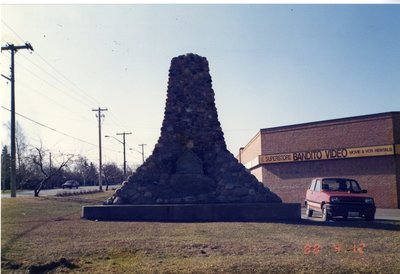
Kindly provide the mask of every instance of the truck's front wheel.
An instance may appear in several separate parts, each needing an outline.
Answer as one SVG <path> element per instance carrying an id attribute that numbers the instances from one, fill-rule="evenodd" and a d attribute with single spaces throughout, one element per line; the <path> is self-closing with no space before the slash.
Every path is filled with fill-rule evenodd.
<path id="1" fill-rule="evenodd" d="M 310 208 L 308 204 L 307 203 L 306 210 L 306 217 L 312 217 L 313 213 L 313 210 L 311 209 Z"/>
<path id="2" fill-rule="evenodd" d="M 322 221 L 329 221 L 330 219 L 330 215 L 328 214 L 326 205 L 324 204 L 322 208 Z"/>
<path id="3" fill-rule="evenodd" d="M 375 218 L 374 214 L 366 214 L 365 216 L 365 220 L 368 221 L 374 221 Z"/>

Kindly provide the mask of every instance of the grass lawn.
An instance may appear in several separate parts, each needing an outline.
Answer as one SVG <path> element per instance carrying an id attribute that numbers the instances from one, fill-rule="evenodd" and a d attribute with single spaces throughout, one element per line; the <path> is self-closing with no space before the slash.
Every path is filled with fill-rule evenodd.
<path id="1" fill-rule="evenodd" d="M 67 197 L 53 197 L 1 199 L 1 245 L 2 273 L 189 273 L 316 273 L 400 273 L 400 222 L 386 221 L 365 222 L 353 220 L 324 223 L 304 220 L 298 223 L 161 223 L 139 222 L 97 222 L 80 219 L 82 205 L 98 204 L 112 194 L 109 192 Z"/>

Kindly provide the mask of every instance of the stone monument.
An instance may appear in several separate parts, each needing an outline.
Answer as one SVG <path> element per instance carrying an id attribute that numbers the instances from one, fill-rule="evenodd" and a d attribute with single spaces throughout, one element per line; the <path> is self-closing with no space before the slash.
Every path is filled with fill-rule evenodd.
<path id="1" fill-rule="evenodd" d="M 281 202 L 280 198 L 271 192 L 252 175 L 246 169 L 227 149 L 223 134 L 218 117 L 208 62 L 206 58 L 193 54 L 186 54 L 172 59 L 169 75 L 167 98 L 163 123 L 160 137 L 151 156 L 145 162 L 105 204 L 140 204 L 193 203 L 256 202 Z"/>
<path id="2" fill-rule="evenodd" d="M 195 54 L 186 54 L 172 59 L 170 68 L 165 113 L 160 136 L 151 156 L 122 185 L 112 196 L 104 202 L 103 212 L 115 220 L 115 212 L 111 214 L 111 207 L 130 205 L 136 205 L 129 214 L 125 212 L 120 219 L 159 220 L 196 220 L 218 220 L 220 215 L 235 217 L 239 211 L 243 212 L 257 210 L 261 214 L 260 204 L 265 210 L 274 210 L 275 206 L 282 205 L 281 199 L 256 179 L 227 149 L 215 104 L 215 98 L 207 59 Z M 90 214 L 90 209 L 86 209 L 83 215 L 89 219 L 100 218 Z M 244 220 L 254 220 L 258 218 L 249 213 L 249 219 L 246 215 Z M 172 217 L 158 216 L 157 214 L 172 214 Z M 210 218 L 205 211 L 215 211 Z M 186 209 L 187 213 L 176 213 Z M 146 217 L 141 218 L 141 210 Z"/>

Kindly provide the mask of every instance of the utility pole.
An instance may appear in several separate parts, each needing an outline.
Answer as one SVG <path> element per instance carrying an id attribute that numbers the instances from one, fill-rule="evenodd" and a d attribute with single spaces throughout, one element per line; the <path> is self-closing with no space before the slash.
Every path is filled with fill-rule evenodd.
<path id="1" fill-rule="evenodd" d="M 131 132 L 127 133 L 125 132 L 121 132 L 123 133 L 116 133 L 116 135 L 122 135 L 123 137 L 123 148 L 124 164 L 124 181 L 126 178 L 126 157 L 125 142 L 125 136 L 128 135 L 132 134 Z"/>
<path id="2" fill-rule="evenodd" d="M 147 144 L 140 144 L 138 145 L 142 147 L 142 153 L 141 151 L 142 157 L 142 161 L 144 164 L 144 158 L 145 160 L 144 153 L 144 146 Z"/>
<path id="3" fill-rule="evenodd" d="M 105 136 L 105 137 L 109 137 L 114 138 L 114 139 L 122 144 L 123 144 L 123 151 L 124 161 L 123 165 L 124 169 L 124 179 L 126 179 L 126 151 L 125 146 L 126 148 L 126 143 L 125 136 L 128 135 L 132 134 L 131 132 L 127 133 L 125 132 L 121 132 L 123 133 L 116 133 L 116 135 L 123 135 L 123 141 L 121 141 L 118 139 L 112 136 L 106 135 Z"/>
<path id="4" fill-rule="evenodd" d="M 99 190 L 102 191 L 102 154 L 101 135 L 101 118 L 106 116 L 105 115 L 100 113 L 103 111 L 108 111 L 108 109 L 103 109 L 99 107 L 97 108 L 99 109 L 92 109 L 92 111 L 95 111 L 99 113 L 95 115 L 98 119 L 99 138 Z"/>
<path id="5" fill-rule="evenodd" d="M 52 172 L 52 155 L 50 151 L 49 153 L 49 174 L 53 173 Z"/>
<path id="6" fill-rule="evenodd" d="M 32 52 L 33 50 L 32 46 L 28 43 L 24 43 L 26 45 L 16 46 L 13 44 L 8 44 L 4 47 L 1 47 L 1 51 L 5 50 L 9 50 L 11 54 L 11 64 L 10 71 L 11 69 L 11 74 L 10 78 L 3 75 L 2 76 L 7 79 L 11 82 L 11 177 L 10 179 L 11 197 L 16 197 L 16 156 L 15 133 L 15 85 L 14 62 L 14 56 L 16 52 L 20 49 L 30 49 Z"/>

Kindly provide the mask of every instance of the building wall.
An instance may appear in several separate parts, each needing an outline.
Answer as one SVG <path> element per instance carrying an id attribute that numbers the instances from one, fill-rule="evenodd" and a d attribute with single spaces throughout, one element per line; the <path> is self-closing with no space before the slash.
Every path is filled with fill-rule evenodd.
<path id="1" fill-rule="evenodd" d="M 400 207 L 400 113 L 397 113 L 393 115 L 393 127 L 394 141 L 396 145 L 397 143 L 396 150 L 396 175 L 397 199 L 397 204 L 399 209 Z"/>
<path id="2" fill-rule="evenodd" d="M 393 130 L 394 140 L 396 144 L 400 144 L 400 112 L 398 113 L 393 114 Z"/>
<path id="3" fill-rule="evenodd" d="M 262 149 L 261 140 L 261 134 L 257 133 L 257 134 L 249 143 L 244 149 L 240 150 L 238 158 L 242 164 L 246 165 L 252 161 L 256 161 L 254 160 L 257 159 L 258 155 L 261 155 L 261 147 Z"/>
<path id="4" fill-rule="evenodd" d="M 397 155 L 395 160 L 396 162 L 396 183 L 397 201 L 397 208 L 400 208 L 400 155 Z"/>
<path id="5" fill-rule="evenodd" d="M 390 115 L 383 117 L 373 117 L 366 119 L 342 119 L 339 121 L 329 121 L 318 123 L 313 123 L 302 125 L 266 130 L 261 130 L 262 138 L 262 154 L 269 154 L 290 152 L 307 151 L 317 149 L 370 146 L 374 145 L 385 145 L 394 143 L 393 122 Z"/>
<path id="6" fill-rule="evenodd" d="M 253 165 L 251 171 L 260 179 L 260 169 L 261 171 L 261 181 L 282 198 L 284 202 L 296 202 L 303 203 L 306 190 L 314 177 L 347 177 L 357 179 L 363 188 L 374 197 L 378 207 L 390 207 L 399 208 L 400 204 L 400 152 L 396 155 L 338 159 L 330 160 L 308 161 L 281 163 L 272 163 L 260 165 Z M 257 135 L 242 151 L 242 155 L 246 155 L 246 160 L 253 159 L 259 155 L 265 155 L 326 149 L 376 146 L 385 145 L 400 144 L 400 112 L 393 112 L 340 119 L 260 130 L 261 141 Z M 261 146 L 261 151 L 256 147 Z"/>
<path id="7" fill-rule="evenodd" d="M 251 170 L 251 174 L 252 174 L 257 178 L 259 182 L 263 182 L 264 179 L 263 174 L 263 167 L 261 166 L 257 167 L 259 168 L 255 168 Z"/>

